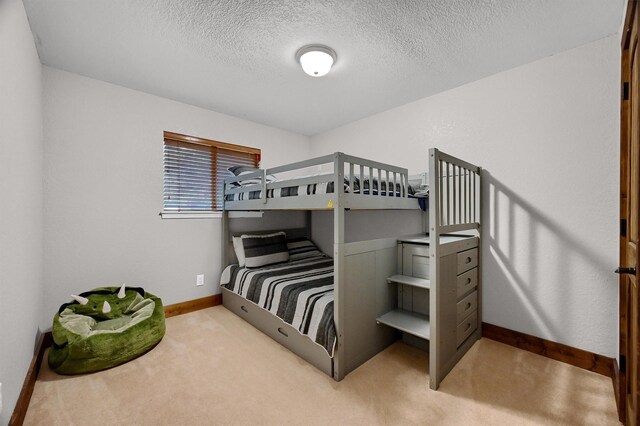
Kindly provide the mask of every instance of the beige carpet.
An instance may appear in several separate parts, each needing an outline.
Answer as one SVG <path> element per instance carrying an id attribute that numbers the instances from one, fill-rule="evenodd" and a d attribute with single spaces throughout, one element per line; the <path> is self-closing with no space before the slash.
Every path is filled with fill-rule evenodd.
<path id="1" fill-rule="evenodd" d="M 437 393 L 427 388 L 427 354 L 400 342 L 396 343 L 338 383 L 294 355 L 221 306 L 167 319 L 167 335 L 157 347 L 139 359 L 104 372 L 74 377 L 57 376 L 44 364 L 34 391 L 25 425 L 143 424 L 148 425 L 264 424 L 329 424 L 333 425 L 414 424 L 445 425 L 588 424 L 595 425 L 618 424 L 612 384 L 609 378 L 485 339 L 478 342 L 447 377 Z"/>

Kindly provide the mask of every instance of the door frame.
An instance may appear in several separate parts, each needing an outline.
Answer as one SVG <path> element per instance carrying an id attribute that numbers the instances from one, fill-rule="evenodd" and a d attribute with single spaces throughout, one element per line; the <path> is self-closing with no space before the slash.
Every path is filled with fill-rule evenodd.
<path id="1" fill-rule="evenodd" d="M 620 104 L 620 199 L 619 211 L 620 221 L 619 256 L 621 267 L 625 264 L 627 256 L 628 200 L 626 192 L 629 175 L 629 163 L 628 138 L 631 137 L 630 132 L 631 119 L 630 114 L 630 57 L 631 53 L 630 46 L 633 20 L 638 8 L 638 0 L 628 0 L 624 24 L 621 37 L 621 81 Z M 616 369 L 613 373 L 615 397 L 620 421 L 625 425 L 627 418 L 627 373 L 628 328 L 629 322 L 628 313 L 629 291 L 627 275 L 621 274 L 619 278 L 619 363 L 615 364 Z"/>

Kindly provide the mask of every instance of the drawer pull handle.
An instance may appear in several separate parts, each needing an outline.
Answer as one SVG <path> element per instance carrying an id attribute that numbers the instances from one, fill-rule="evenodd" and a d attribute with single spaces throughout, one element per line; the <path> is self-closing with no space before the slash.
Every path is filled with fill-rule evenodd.
<path id="1" fill-rule="evenodd" d="M 466 264 L 471 263 L 472 260 L 471 257 L 467 257 L 465 261 Z"/>
<path id="2" fill-rule="evenodd" d="M 241 308 L 241 310 L 247 313 L 248 313 L 248 311 L 244 305 L 242 305 Z"/>
<path id="3" fill-rule="evenodd" d="M 468 285 L 472 282 L 471 278 L 467 278 L 467 282 L 466 285 Z"/>
<path id="4" fill-rule="evenodd" d="M 466 308 L 465 306 L 465 311 L 466 311 L 470 308 L 472 304 L 469 302 L 468 301 Z"/>
<path id="5" fill-rule="evenodd" d="M 465 332 L 469 330 L 471 327 L 471 323 L 467 323 L 466 327 Z"/>
<path id="6" fill-rule="evenodd" d="M 282 328 L 278 328 L 277 330 L 278 332 L 286 337 L 288 337 L 288 335 Z"/>

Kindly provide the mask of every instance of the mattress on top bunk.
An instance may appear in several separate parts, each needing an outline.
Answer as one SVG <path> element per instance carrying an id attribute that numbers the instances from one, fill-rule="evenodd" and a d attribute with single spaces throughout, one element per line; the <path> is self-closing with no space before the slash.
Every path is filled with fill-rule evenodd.
<path id="1" fill-rule="evenodd" d="M 333 193 L 334 191 L 334 186 L 333 182 L 322 182 L 324 183 L 311 184 L 272 189 L 267 189 L 267 198 L 291 197 L 301 195 L 309 195 Z M 256 191 L 241 192 L 233 194 L 225 194 L 225 201 L 235 201 L 259 199 L 262 199 L 262 190 L 254 190 Z M 345 192 L 348 192 L 348 188 L 345 186 Z"/>
<path id="2" fill-rule="evenodd" d="M 334 307 L 334 271 L 333 260 L 324 254 L 299 260 L 257 268 L 249 268 L 231 265 L 224 270 L 221 279 L 221 285 L 275 315 L 324 348 L 330 357 L 333 357 L 336 340 L 336 330 L 333 317 Z"/>
<path id="3" fill-rule="evenodd" d="M 334 193 L 334 181 L 286 187 L 273 189 L 267 189 L 267 198 L 273 198 L 290 197 L 302 195 L 310 195 Z M 358 178 L 354 178 L 353 185 L 353 190 L 351 190 L 349 177 L 344 177 L 344 191 L 347 193 L 357 193 L 370 194 L 369 178 L 364 178 L 362 186 Z M 262 190 L 257 190 L 225 195 L 225 201 L 237 201 L 258 199 L 262 199 Z M 375 177 L 373 180 L 373 195 L 387 196 L 387 185 L 386 181 L 382 180 L 380 185 Z M 400 183 L 396 183 L 395 187 L 396 191 L 391 196 L 399 197 L 402 193 L 402 187 Z M 412 197 L 416 192 L 412 185 L 408 185 L 408 196 Z M 251 180 L 250 185 L 256 185 L 255 180 Z M 269 182 L 281 182 L 281 180 L 269 180 Z"/>

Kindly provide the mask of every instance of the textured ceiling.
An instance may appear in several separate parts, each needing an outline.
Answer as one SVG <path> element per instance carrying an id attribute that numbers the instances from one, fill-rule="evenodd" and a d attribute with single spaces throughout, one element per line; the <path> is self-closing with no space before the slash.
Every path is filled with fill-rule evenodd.
<path id="1" fill-rule="evenodd" d="M 399 105 L 616 33 L 621 25 L 625 0 L 353 0 L 298 1 L 294 0 L 181 0 L 23 0 L 43 64 L 172 99 L 308 135 L 312 135 Z M 324 78 L 312 78 L 303 73 L 294 59 L 297 48 L 310 43 L 327 44 L 337 51 L 338 59 L 331 73 Z"/>

